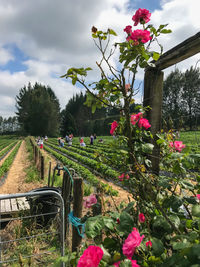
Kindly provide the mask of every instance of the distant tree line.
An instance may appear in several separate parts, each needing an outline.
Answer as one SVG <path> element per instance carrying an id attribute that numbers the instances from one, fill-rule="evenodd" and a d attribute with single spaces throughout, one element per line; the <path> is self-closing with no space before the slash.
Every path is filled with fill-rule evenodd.
<path id="1" fill-rule="evenodd" d="M 200 124 L 200 69 L 192 67 L 184 72 L 179 71 L 181 70 L 176 69 L 169 74 L 164 82 L 163 89 L 163 112 L 162 116 L 163 128 L 169 129 L 171 128 L 178 129 L 182 128 L 187 129 L 191 129 L 189 130 L 196 129 Z"/>
<path id="2" fill-rule="evenodd" d="M 3 118 L 1 115 L 0 118 L 0 134 L 17 134 L 20 130 L 20 126 L 18 121 L 17 116 L 10 117 L 6 118 Z"/>
<path id="3" fill-rule="evenodd" d="M 77 94 L 70 99 L 65 108 L 61 113 L 61 135 L 65 135 L 71 133 L 75 135 L 82 136 L 88 136 L 95 133 L 98 135 L 109 135 L 110 126 L 109 124 L 114 120 L 119 118 L 119 110 L 105 108 L 97 109 L 93 114 L 90 107 L 85 106 L 86 99 L 86 95 L 81 92 L 80 94 Z"/>
<path id="4" fill-rule="evenodd" d="M 7 133 L 20 130 L 20 133 L 24 135 L 34 135 L 63 136 L 72 133 L 76 136 L 88 136 L 95 133 L 97 135 L 108 135 L 110 130 L 110 124 L 115 120 L 119 120 L 119 111 L 113 108 L 101 108 L 92 113 L 91 108 L 86 105 L 86 95 L 82 92 L 73 96 L 68 102 L 61 112 L 59 102 L 55 94 L 51 88 L 37 83 L 33 85 L 29 84 L 20 89 L 19 93 L 16 97 L 16 105 L 17 111 L 15 117 L 11 117 L 7 119 L 0 118 L 0 133 Z M 184 72 L 177 69 L 171 72 L 164 81 L 163 92 L 163 109 L 162 120 L 163 128 L 168 129 L 178 129 L 183 128 L 192 130 L 200 126 L 200 69 L 192 67 Z M 138 112 L 134 103 L 131 107 L 131 112 Z"/>

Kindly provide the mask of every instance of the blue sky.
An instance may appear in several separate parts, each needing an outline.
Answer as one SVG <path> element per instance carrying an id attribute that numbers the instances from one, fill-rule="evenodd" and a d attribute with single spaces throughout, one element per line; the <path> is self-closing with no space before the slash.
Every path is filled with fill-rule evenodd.
<path id="1" fill-rule="evenodd" d="M 94 81 L 98 78 L 98 74 L 95 68 L 95 62 L 99 59 L 99 55 L 90 36 L 90 30 L 93 25 L 103 29 L 112 28 L 117 32 L 121 41 L 126 37 L 123 30 L 126 25 L 133 25 L 131 18 L 138 8 L 144 8 L 149 9 L 151 13 L 151 23 L 157 26 L 161 24 L 169 23 L 169 27 L 173 32 L 168 37 L 161 38 L 161 42 L 164 46 L 164 51 L 166 51 L 199 31 L 200 25 L 199 15 L 200 1 L 196 0 L 102 0 L 95 1 L 93 0 L 78 0 L 74 1 L 58 0 L 20 0 L 20 6 L 18 0 L 0 0 L 0 59 L 0 116 L 6 117 L 15 115 L 15 98 L 21 88 L 29 82 L 33 83 L 38 82 L 51 86 L 58 98 L 63 109 L 66 104 L 73 95 L 81 90 L 79 86 L 72 86 L 68 81 L 59 78 L 70 66 L 78 66 L 82 67 L 91 66 L 95 71 L 90 75 L 90 79 Z M 200 57 L 197 55 L 177 65 L 183 71 L 195 64 Z M 139 71 L 138 78 L 138 83 L 143 80 L 143 73 Z M 172 69 L 172 68 L 165 71 L 165 77 Z M 139 95 L 137 101 L 142 100 Z"/>

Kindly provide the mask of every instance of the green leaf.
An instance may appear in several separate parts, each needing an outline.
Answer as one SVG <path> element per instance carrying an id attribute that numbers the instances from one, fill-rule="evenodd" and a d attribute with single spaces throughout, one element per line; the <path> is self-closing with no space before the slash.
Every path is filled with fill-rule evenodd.
<path id="1" fill-rule="evenodd" d="M 156 238 L 152 238 L 151 240 L 152 244 L 152 249 L 155 255 L 156 256 L 160 256 L 164 251 L 164 246 L 161 240 Z"/>
<path id="2" fill-rule="evenodd" d="M 155 52 L 153 52 L 153 59 L 156 61 L 159 59 L 160 55 L 159 53 Z"/>
<path id="3" fill-rule="evenodd" d="M 119 221 L 120 219 L 120 224 L 118 226 L 119 230 L 121 231 L 130 233 L 134 225 L 134 223 L 133 219 L 127 212 L 123 211 L 120 216 Z"/>
<path id="4" fill-rule="evenodd" d="M 196 217 L 200 217 L 200 205 L 193 205 L 192 210 L 192 215 Z"/>
<path id="5" fill-rule="evenodd" d="M 117 36 L 116 32 L 114 30 L 110 29 L 108 29 L 108 33 L 112 35 Z"/>
<path id="6" fill-rule="evenodd" d="M 180 250 L 188 248 L 191 246 L 191 243 L 189 242 L 185 239 L 184 240 L 180 242 L 181 241 L 177 242 L 173 242 L 173 244 L 172 245 L 174 250 Z"/>
<path id="7" fill-rule="evenodd" d="M 105 226 L 106 227 L 110 230 L 114 230 L 115 224 L 113 221 L 114 220 L 108 217 L 103 217 L 103 221 Z"/>
<path id="8" fill-rule="evenodd" d="M 149 143 L 144 143 L 146 144 L 142 144 L 142 152 L 147 153 L 152 153 L 154 146 L 153 144 Z"/>
<path id="9" fill-rule="evenodd" d="M 171 33 L 172 31 L 170 29 L 166 30 L 168 29 L 165 29 L 161 30 L 161 33 L 168 34 L 166 33 Z"/>
<path id="10" fill-rule="evenodd" d="M 88 237 L 93 238 L 101 234 L 101 232 L 104 226 L 104 223 L 103 223 L 101 215 L 97 216 L 88 218 L 87 222 L 86 220 L 85 232 Z"/>

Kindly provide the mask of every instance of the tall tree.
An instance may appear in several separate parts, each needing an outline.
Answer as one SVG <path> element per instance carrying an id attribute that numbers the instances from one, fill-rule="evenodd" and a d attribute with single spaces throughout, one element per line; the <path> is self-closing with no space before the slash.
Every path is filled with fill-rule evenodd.
<path id="1" fill-rule="evenodd" d="M 18 120 L 22 127 L 25 134 L 38 135 L 43 135 L 56 136 L 59 131 L 59 114 L 60 110 L 59 101 L 52 90 L 48 85 L 47 87 L 36 82 L 33 87 L 30 83 L 26 86 L 20 89 L 19 94 L 16 98 L 16 107 L 18 111 L 16 112 Z"/>
<path id="2" fill-rule="evenodd" d="M 169 117 L 171 117 L 173 121 L 175 128 L 179 127 L 178 123 L 180 118 L 183 113 L 182 104 L 182 95 L 184 79 L 183 73 L 182 73 L 177 69 L 174 70 L 176 71 L 173 71 L 169 74 L 164 82 L 163 87 L 163 118 L 168 121 Z"/>
<path id="3" fill-rule="evenodd" d="M 191 67 L 191 68 L 184 73 L 184 79 L 182 95 L 183 100 L 182 102 L 184 107 L 187 112 L 188 116 L 188 118 L 187 122 L 190 128 L 191 131 L 194 124 L 195 125 L 195 123 L 194 123 L 196 114 L 200 112 L 200 69 Z"/>

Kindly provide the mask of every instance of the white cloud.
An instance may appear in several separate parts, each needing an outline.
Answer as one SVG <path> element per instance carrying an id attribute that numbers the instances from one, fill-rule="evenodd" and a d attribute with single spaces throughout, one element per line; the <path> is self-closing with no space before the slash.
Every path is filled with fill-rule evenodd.
<path id="1" fill-rule="evenodd" d="M 0 65 L 4 65 L 8 63 L 9 61 L 14 59 L 14 57 L 9 51 L 2 47 L 0 47 Z"/>
<path id="2" fill-rule="evenodd" d="M 126 25 L 133 24 L 131 18 L 134 12 L 127 9 L 129 2 L 128 0 L 103 0 L 99 1 L 89 0 L 78 0 L 74 1 L 58 0 L 20 0 L 20 5 L 18 0 L 1 0 L 0 5 L 0 33 L 2 37 L 0 45 L 0 64 L 6 64 L 9 60 L 13 60 L 15 56 L 9 51 L 4 48 L 5 45 L 14 44 L 29 58 L 22 63 L 27 67 L 27 70 L 18 72 L 0 71 L 0 114 L 7 116 L 14 115 L 14 100 L 20 89 L 29 82 L 33 83 L 38 82 L 51 86 L 60 101 L 62 109 L 73 94 L 80 91 L 80 89 L 71 85 L 69 81 L 59 78 L 70 66 L 81 67 L 91 66 L 94 70 L 88 77 L 93 80 L 98 79 L 97 68 L 95 62 L 99 60 L 99 55 L 91 37 L 91 27 L 94 25 L 101 29 L 113 28 L 119 34 L 118 38 L 122 40 L 125 36 L 123 30 Z M 160 41 L 164 47 L 164 51 L 166 51 L 199 31 L 200 22 L 198 17 L 200 0 L 161 0 L 161 10 L 155 10 L 152 14 L 152 18 L 151 22 L 156 25 L 168 23 L 173 33 L 162 37 Z M 195 64 L 198 59 L 198 55 L 177 65 L 179 67 L 184 70 L 188 68 L 191 64 Z M 142 80 L 143 76 L 143 72 L 139 72 L 138 78 Z M 170 72 L 170 67 L 166 72 Z"/>

